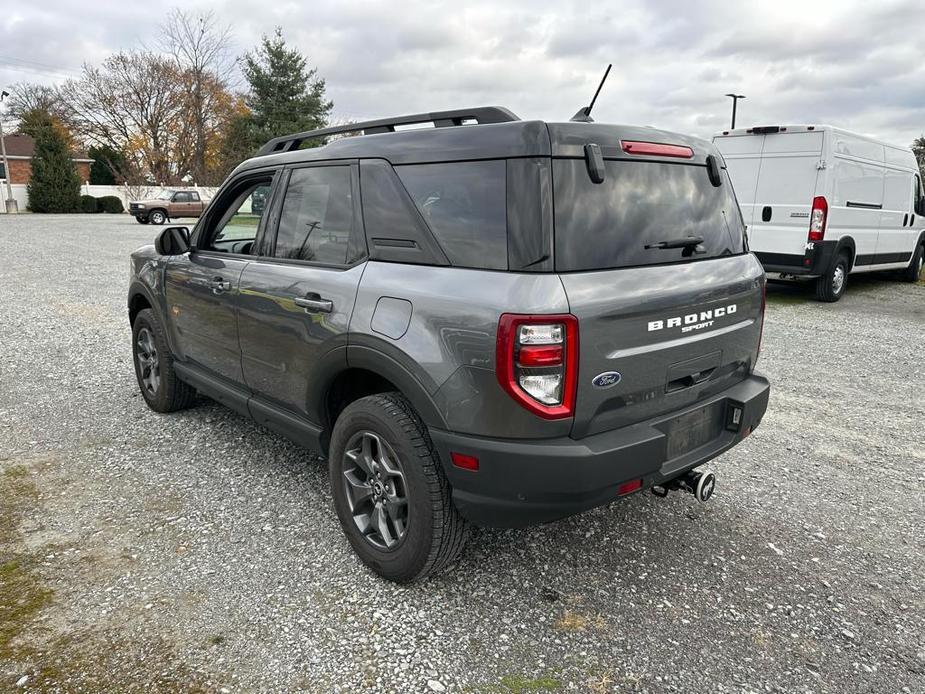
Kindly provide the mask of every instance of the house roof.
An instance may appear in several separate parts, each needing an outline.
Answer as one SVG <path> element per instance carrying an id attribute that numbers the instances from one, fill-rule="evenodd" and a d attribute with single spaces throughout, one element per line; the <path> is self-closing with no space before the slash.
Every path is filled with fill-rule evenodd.
<path id="1" fill-rule="evenodd" d="M 3 138 L 7 156 L 14 158 L 27 158 L 31 159 L 34 155 L 35 150 L 34 139 L 29 135 L 22 133 L 15 133 L 17 134 L 5 135 Z M 86 152 L 75 152 L 72 158 L 75 161 L 85 161 L 89 162 L 94 160 L 88 158 Z"/>

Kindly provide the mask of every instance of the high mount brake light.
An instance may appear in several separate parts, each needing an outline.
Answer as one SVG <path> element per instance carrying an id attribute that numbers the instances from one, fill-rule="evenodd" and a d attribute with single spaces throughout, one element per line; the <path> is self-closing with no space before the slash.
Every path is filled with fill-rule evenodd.
<path id="1" fill-rule="evenodd" d="M 821 196 L 817 196 L 813 200 L 808 237 L 808 241 L 822 241 L 824 237 L 827 221 L 827 217 L 828 207 L 826 198 Z"/>
<path id="2" fill-rule="evenodd" d="M 694 153 L 692 149 L 687 146 L 669 144 L 635 141 L 625 141 L 621 140 L 621 147 L 625 153 L 635 155 L 657 156 L 681 158 L 692 158 Z"/>
<path id="3" fill-rule="evenodd" d="M 543 418 L 558 419 L 573 416 L 577 383 L 578 343 L 578 322 L 576 317 L 570 314 L 540 315 L 502 314 L 499 321 L 497 336 L 496 369 L 499 383 L 506 392 L 523 407 Z"/>

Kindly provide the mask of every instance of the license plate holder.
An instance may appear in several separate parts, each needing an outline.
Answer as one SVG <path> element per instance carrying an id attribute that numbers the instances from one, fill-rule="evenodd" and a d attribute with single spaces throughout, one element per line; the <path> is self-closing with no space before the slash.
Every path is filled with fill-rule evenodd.
<path id="1" fill-rule="evenodd" d="M 723 431 L 723 409 L 717 405 L 713 404 L 679 416 L 671 421 L 666 432 L 667 436 L 667 459 L 670 460 L 689 452 L 713 440 Z"/>

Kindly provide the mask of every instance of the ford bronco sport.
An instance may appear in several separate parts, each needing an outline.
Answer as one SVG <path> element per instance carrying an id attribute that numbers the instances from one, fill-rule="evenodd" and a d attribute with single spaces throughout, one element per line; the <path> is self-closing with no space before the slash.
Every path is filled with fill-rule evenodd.
<path id="1" fill-rule="evenodd" d="M 520 526 L 559 519 L 648 488 L 661 495 L 680 488 L 708 499 L 715 479 L 695 469 L 737 444 L 759 424 L 768 403 L 769 383 L 755 372 L 764 317 L 764 272 L 747 248 L 742 219 L 721 156 L 710 142 L 646 127 L 522 121 L 506 109 L 491 107 L 393 118 L 276 138 L 232 173 L 193 230 L 168 226 L 151 245 L 133 252 L 128 304 L 137 379 L 146 403 L 157 412 L 178 411 L 202 393 L 327 458 L 334 506 L 350 544 L 363 561 L 388 580 L 410 581 L 446 567 L 462 550 L 469 525 Z M 358 133 L 303 150 L 303 142 L 349 131 Z M 254 214 L 254 197 L 267 200 Z"/>

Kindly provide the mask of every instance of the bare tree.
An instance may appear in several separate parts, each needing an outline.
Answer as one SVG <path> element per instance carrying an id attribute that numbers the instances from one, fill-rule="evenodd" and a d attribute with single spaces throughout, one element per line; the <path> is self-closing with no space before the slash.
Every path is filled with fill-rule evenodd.
<path id="1" fill-rule="evenodd" d="M 189 173 L 188 153 L 191 136 L 184 114 L 185 79 L 173 61 L 149 52 L 121 52 L 108 57 L 100 68 L 84 65 L 82 78 L 67 82 L 62 88 L 61 93 L 70 110 L 71 119 L 79 135 L 89 143 L 111 147 L 124 152 L 134 171 L 126 177 L 166 184 L 177 182 Z"/>
<path id="2" fill-rule="evenodd" d="M 5 103 L 6 107 L 6 116 L 4 120 L 4 127 L 12 131 L 21 129 L 23 116 L 31 112 L 41 112 L 48 113 L 67 126 L 67 110 L 61 99 L 60 92 L 54 87 L 35 83 L 21 82 L 12 85 L 9 89 L 10 97 Z"/>
<path id="3" fill-rule="evenodd" d="M 162 28 L 168 50 L 177 67 L 184 75 L 185 105 L 192 132 L 192 151 L 190 157 L 190 172 L 194 180 L 205 185 L 214 183 L 215 164 L 209 161 L 210 151 L 214 152 L 231 116 L 231 100 L 228 93 L 228 77 L 235 62 L 230 54 L 231 26 L 219 23 L 212 11 L 194 14 L 175 7 L 169 14 Z"/>

